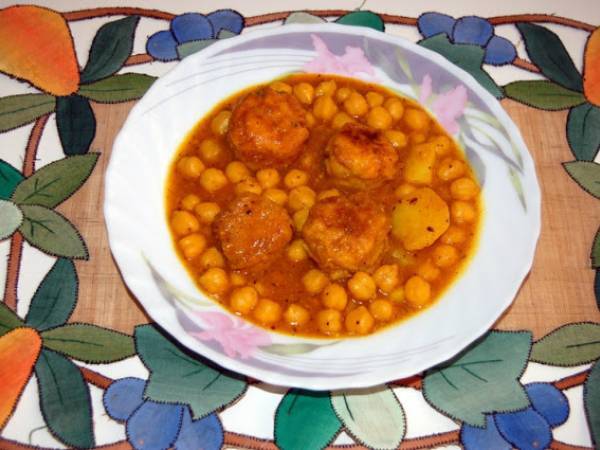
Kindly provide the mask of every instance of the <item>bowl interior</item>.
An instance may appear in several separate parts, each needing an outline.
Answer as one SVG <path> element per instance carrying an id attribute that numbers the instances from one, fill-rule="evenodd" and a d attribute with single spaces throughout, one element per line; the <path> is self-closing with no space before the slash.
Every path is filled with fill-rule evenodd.
<path id="1" fill-rule="evenodd" d="M 225 40 L 183 60 L 176 68 L 157 81 L 133 109 L 115 143 L 106 179 L 105 213 L 111 248 L 125 281 L 154 320 L 186 346 L 228 368 L 276 384 L 315 389 L 364 387 L 411 375 L 451 357 L 486 331 L 509 305 L 531 265 L 540 226 L 540 195 L 533 163 L 520 134 L 499 103 L 471 77 L 436 54 L 405 41 L 367 29 L 329 24 L 287 26 Z M 433 306 L 413 318 L 368 337 L 335 341 L 297 338 L 266 332 L 230 315 L 204 295 L 196 287 L 175 253 L 167 227 L 163 186 L 175 151 L 195 124 L 221 100 L 242 89 L 303 69 L 308 61 L 337 57 L 346 76 L 366 77 L 367 65 L 344 68 L 343 60 L 348 46 L 360 49 L 373 72 L 374 81 L 413 99 L 421 100 L 435 116 L 441 103 L 452 106 L 457 90 L 466 90 L 467 105 L 452 118 L 458 130 L 456 134 L 481 182 L 484 211 L 479 247 L 463 274 Z M 329 56 L 315 50 L 315 36 L 326 45 Z"/>

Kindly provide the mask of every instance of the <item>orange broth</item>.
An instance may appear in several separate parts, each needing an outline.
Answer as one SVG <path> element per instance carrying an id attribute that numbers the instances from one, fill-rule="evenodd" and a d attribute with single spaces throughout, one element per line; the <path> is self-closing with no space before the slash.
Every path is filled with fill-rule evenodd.
<path id="1" fill-rule="evenodd" d="M 263 86 L 249 88 L 230 97 L 216 106 L 196 124 L 178 150 L 172 164 L 166 185 L 166 209 L 175 246 L 183 264 L 200 289 L 225 308 L 265 328 L 292 335 L 312 337 L 343 337 L 372 333 L 408 318 L 437 301 L 441 295 L 458 277 L 475 250 L 483 210 L 479 192 L 465 202 L 476 215 L 466 220 L 453 214 L 453 204 L 457 202 L 450 186 L 459 178 L 467 178 L 479 184 L 461 149 L 448 133 L 417 103 L 394 93 L 380 86 L 353 79 L 319 74 L 290 75 L 271 84 L 273 89 L 287 91 L 302 82 L 310 84 L 317 94 L 321 82 L 335 81 L 335 93 L 327 92 L 335 102 L 338 114 L 345 111 L 343 95 L 335 95 L 345 88 L 370 100 L 369 109 L 386 106 L 374 92 L 386 99 L 393 98 L 400 99 L 403 106 L 403 117 L 393 119 L 389 129 L 401 132 L 396 134 L 399 170 L 396 178 L 370 190 L 368 195 L 384 206 L 386 213 L 390 215 L 402 197 L 409 202 L 410 190 L 422 187 L 405 181 L 406 160 L 416 146 L 438 142 L 436 151 L 432 182 L 427 184 L 450 208 L 450 229 L 428 247 L 413 251 L 407 251 L 393 232 L 379 265 L 396 266 L 398 282 L 394 288 L 384 290 L 378 287 L 375 295 L 367 300 L 357 300 L 348 289 L 347 284 L 353 273 L 325 272 L 329 283 L 338 283 L 347 291 L 347 305 L 339 312 L 342 326 L 338 332 L 324 331 L 316 317 L 325 309 L 321 293 L 309 294 L 302 280 L 307 271 L 320 268 L 310 255 L 299 261 L 292 261 L 285 250 L 267 269 L 255 273 L 250 270 L 231 270 L 226 259 L 219 260 L 221 245 L 210 219 L 199 220 L 194 232 L 203 236 L 205 243 L 202 250 L 191 251 L 186 255 L 179 242 L 186 236 L 173 231 L 173 212 L 186 210 L 197 218 L 198 201 L 216 203 L 221 211 L 226 210 L 230 202 L 236 197 L 235 184 L 230 180 L 221 188 L 212 193 L 204 189 L 199 181 L 200 176 L 183 176 L 177 164 L 184 157 L 195 156 L 201 159 L 205 168 L 217 168 L 225 174 L 228 164 L 237 159 L 222 128 L 228 126 L 214 122 L 221 111 L 231 111 L 245 95 Z M 316 194 L 331 189 L 345 192 L 324 169 L 323 149 L 335 131 L 335 115 L 327 121 L 314 116 L 314 103 L 319 96 L 315 95 L 310 103 L 301 103 L 308 115 L 310 135 L 296 161 L 279 172 L 281 182 L 276 187 L 290 193 L 283 183 L 284 175 L 292 169 L 300 169 L 309 175 L 308 185 Z M 268 298 L 280 305 L 280 318 L 272 323 L 262 323 L 250 312 L 243 314 L 232 309 L 229 299 L 233 291 L 244 286 L 252 286 L 260 298 Z M 198 280 L 212 266 L 221 267 L 227 273 L 228 287 L 220 292 L 207 292 Z M 361 305 L 371 312 L 373 323 L 366 332 L 351 331 L 345 325 L 346 316 Z M 408 279 L 417 276 L 430 285 L 430 295 L 426 301 L 411 301 L 404 290 Z M 300 305 L 310 316 L 306 323 L 288 323 L 284 313 L 291 304 Z M 466 168 L 458 178 L 440 179 L 441 165 L 456 160 Z M 421 111 L 427 115 L 427 125 L 417 130 L 414 123 L 408 123 L 407 110 Z M 434 258 L 438 246 L 452 246 L 456 251 L 456 257 L 441 263 Z M 389 318 L 379 319 L 372 305 L 377 299 L 387 301 L 391 307 Z M 211 138 L 219 150 L 201 151 L 201 144 Z M 352 119 L 367 124 L 368 113 Z M 293 240 L 300 239 L 299 226 L 295 223 Z M 208 248 L 211 252 L 212 258 L 202 257 Z M 405 145 L 397 139 L 404 135 Z M 256 170 L 248 170 L 254 178 Z"/>

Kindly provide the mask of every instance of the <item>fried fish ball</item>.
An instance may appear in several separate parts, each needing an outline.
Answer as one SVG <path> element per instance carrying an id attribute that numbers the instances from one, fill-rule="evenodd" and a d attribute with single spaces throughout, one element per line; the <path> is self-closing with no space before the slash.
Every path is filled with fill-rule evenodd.
<path id="1" fill-rule="evenodd" d="M 382 206 L 363 193 L 359 193 L 349 196 L 341 195 L 320 200 L 311 208 L 308 218 L 302 229 L 302 235 L 307 246 L 309 253 L 316 261 L 323 270 L 332 271 L 339 269 L 343 269 L 351 271 L 368 270 L 377 266 L 386 245 L 390 226 L 389 220 Z"/>
<path id="2" fill-rule="evenodd" d="M 237 157 L 251 168 L 278 167 L 285 167 L 296 159 L 309 135 L 309 131 L 306 123 L 306 112 L 296 97 L 290 94 L 266 88 L 246 95 L 234 108 L 230 120 L 227 134 L 228 140 Z"/>
<path id="3" fill-rule="evenodd" d="M 335 183 L 342 187 L 357 189 L 364 189 L 378 186 L 387 180 L 393 179 L 398 171 L 398 153 L 382 132 L 359 124 L 350 123 L 343 126 L 330 140 L 326 148 L 326 170 L 332 176 Z"/>
<path id="4" fill-rule="evenodd" d="M 216 235 L 221 245 L 224 254 L 232 269 L 258 269 L 269 264 L 282 253 L 292 237 L 292 223 L 286 210 L 281 206 L 265 197 L 254 194 L 245 194 L 233 200 L 226 210 L 221 213 L 215 222 Z"/>

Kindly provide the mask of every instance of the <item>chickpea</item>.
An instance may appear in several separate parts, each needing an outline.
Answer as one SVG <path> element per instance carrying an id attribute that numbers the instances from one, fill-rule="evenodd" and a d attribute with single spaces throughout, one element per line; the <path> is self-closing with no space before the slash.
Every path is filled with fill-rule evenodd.
<path id="1" fill-rule="evenodd" d="M 206 239 L 203 235 L 198 233 L 194 233 L 187 236 L 183 238 L 178 241 L 179 246 L 184 256 L 187 260 L 191 260 L 202 254 L 206 246 Z"/>
<path id="2" fill-rule="evenodd" d="M 430 299 L 431 295 L 431 288 L 429 283 L 420 277 L 415 275 L 408 279 L 404 287 L 404 291 L 406 298 L 409 302 L 415 306 L 420 307 L 424 306 Z"/>
<path id="3" fill-rule="evenodd" d="M 313 113 L 315 117 L 324 121 L 329 121 L 336 113 L 338 109 L 337 105 L 330 96 L 322 96 L 317 98 L 317 99 L 314 103 L 313 109 Z"/>
<path id="4" fill-rule="evenodd" d="M 279 321 L 281 317 L 281 306 L 276 302 L 270 299 L 265 298 L 261 298 L 258 302 L 253 311 L 253 317 L 260 322 L 264 324 L 269 325 L 273 324 Z"/>
<path id="5" fill-rule="evenodd" d="M 308 254 L 305 245 L 304 241 L 300 239 L 296 239 L 290 244 L 287 249 L 287 256 L 291 261 L 296 262 L 302 261 L 308 258 Z"/>
<path id="6" fill-rule="evenodd" d="M 250 177 L 250 172 L 246 165 L 240 161 L 234 161 L 229 163 L 226 167 L 225 172 L 230 182 L 234 183 L 238 183 L 243 180 Z"/>
<path id="7" fill-rule="evenodd" d="M 347 270 L 343 269 L 338 269 L 334 270 L 329 273 L 330 279 L 336 281 L 344 279 L 349 277 L 349 273 Z"/>
<path id="8" fill-rule="evenodd" d="M 203 188 L 208 192 L 213 193 L 221 189 L 227 185 L 228 180 L 224 173 L 220 170 L 215 168 L 207 168 L 202 174 L 200 178 L 200 183 Z"/>
<path id="9" fill-rule="evenodd" d="M 352 333 L 364 335 L 370 332 L 374 324 L 373 316 L 369 312 L 365 306 L 359 306 L 359 307 L 350 312 L 346 317 L 345 324 L 347 330 Z"/>
<path id="10" fill-rule="evenodd" d="M 344 107 L 346 111 L 349 115 L 357 117 L 366 114 L 369 108 L 366 100 L 361 94 L 356 92 L 352 92 L 348 98 L 344 102 Z"/>
<path id="11" fill-rule="evenodd" d="M 294 86 L 293 90 L 294 94 L 298 99 L 302 103 L 307 104 L 311 104 L 313 100 L 314 96 L 314 88 L 310 83 L 302 82 Z"/>
<path id="12" fill-rule="evenodd" d="M 288 205 L 292 210 L 297 211 L 303 209 L 307 209 L 311 208 L 314 204 L 316 200 L 316 193 L 312 189 L 307 186 L 300 186 L 291 190 L 288 197 Z"/>
<path id="13" fill-rule="evenodd" d="M 286 192 L 280 189 L 266 189 L 263 194 L 264 196 L 268 198 L 272 201 L 278 204 L 283 206 L 287 201 L 287 197 L 288 197 Z"/>
<path id="14" fill-rule="evenodd" d="M 330 189 L 319 192 L 317 196 L 317 200 L 322 200 L 328 198 L 335 197 L 340 195 L 340 193 L 337 189 L 333 188 L 335 189 Z"/>
<path id="15" fill-rule="evenodd" d="M 410 108 L 405 111 L 403 115 L 403 119 L 406 125 L 413 130 L 418 131 L 424 130 L 429 124 L 429 118 L 426 113 L 420 110 L 412 108 Z"/>
<path id="16" fill-rule="evenodd" d="M 428 260 L 423 263 L 417 268 L 417 274 L 422 278 L 430 282 L 431 282 L 438 278 L 441 272 L 439 268 L 430 260 Z"/>
<path id="17" fill-rule="evenodd" d="M 452 180 L 461 176 L 465 173 L 466 169 L 465 164 L 461 161 L 456 159 L 450 158 L 445 158 L 441 161 L 437 171 L 437 177 L 444 181 L 448 181 Z"/>
<path id="18" fill-rule="evenodd" d="M 384 99 L 383 95 L 377 92 L 376 92 L 371 91 L 366 94 L 366 98 L 367 102 L 371 108 L 377 107 L 382 105 L 384 101 Z"/>
<path id="19" fill-rule="evenodd" d="M 394 148 L 398 149 L 406 147 L 407 143 L 408 143 L 406 135 L 402 132 L 397 130 L 386 130 L 384 133 L 385 136 L 390 142 Z"/>
<path id="20" fill-rule="evenodd" d="M 254 309 L 258 301 L 258 293 L 254 288 L 250 286 L 245 287 L 237 288 L 232 293 L 229 300 L 230 306 L 234 312 L 244 315 L 246 315 Z"/>
<path id="21" fill-rule="evenodd" d="M 343 286 L 336 283 L 332 283 L 327 286 L 323 291 L 321 297 L 323 304 L 326 308 L 342 311 L 346 308 L 347 302 L 347 294 Z"/>
<path id="22" fill-rule="evenodd" d="M 451 205 L 450 209 L 452 221 L 458 224 L 469 223 L 474 221 L 476 217 L 476 211 L 473 205 L 469 203 L 462 201 L 454 201 Z"/>
<path id="23" fill-rule="evenodd" d="M 336 334 L 340 332 L 342 328 L 342 319 L 341 314 L 339 311 L 331 309 L 320 310 L 317 316 L 317 325 L 320 331 L 324 334 L 329 335 Z"/>
<path id="24" fill-rule="evenodd" d="M 447 136 L 443 135 L 439 135 L 432 139 L 433 144 L 437 155 L 442 156 L 446 154 L 450 148 L 451 144 L 450 140 Z"/>
<path id="25" fill-rule="evenodd" d="M 258 281 L 255 281 L 254 283 L 254 287 L 260 295 L 265 296 L 267 292 L 266 288 L 264 284 Z"/>
<path id="26" fill-rule="evenodd" d="M 441 244 L 436 247 L 433 251 L 433 256 L 432 254 L 434 264 L 439 267 L 444 268 L 449 267 L 453 265 L 457 262 L 459 258 L 459 254 L 457 249 L 451 245 Z"/>
<path id="27" fill-rule="evenodd" d="M 354 119 L 344 112 L 338 112 L 334 117 L 332 121 L 332 127 L 335 129 L 341 129 L 345 124 L 349 123 L 354 122 Z"/>
<path id="28" fill-rule="evenodd" d="M 374 280 L 368 273 L 359 271 L 354 274 L 352 278 L 348 282 L 348 288 L 353 297 L 359 300 L 366 300 L 370 299 L 374 297 L 376 292 L 376 285 Z"/>
<path id="29" fill-rule="evenodd" d="M 277 92 L 281 93 L 285 93 L 289 94 L 292 93 L 292 88 L 290 85 L 280 81 L 275 81 L 269 85 L 270 88 Z"/>
<path id="30" fill-rule="evenodd" d="M 225 261 L 223 256 L 219 250 L 215 247 L 211 247 L 205 251 L 202 255 L 200 259 L 200 263 L 202 267 L 207 268 L 221 268 L 225 266 Z"/>
<path id="31" fill-rule="evenodd" d="M 440 237 L 440 241 L 445 244 L 451 245 L 460 244 L 464 242 L 467 238 L 466 233 L 464 230 L 454 225 L 451 225 L 444 234 Z"/>
<path id="32" fill-rule="evenodd" d="M 329 283 L 329 279 L 324 273 L 317 269 L 310 269 L 302 278 L 302 282 L 306 291 L 311 294 L 319 294 Z"/>
<path id="33" fill-rule="evenodd" d="M 336 93 L 336 99 L 338 103 L 342 103 L 344 101 L 351 95 L 352 91 L 350 88 L 346 87 L 341 87 L 343 88 L 338 89 Z"/>
<path id="34" fill-rule="evenodd" d="M 302 306 L 296 303 L 292 303 L 294 304 L 289 305 L 284 314 L 284 318 L 288 324 L 294 327 L 300 327 L 306 324 L 310 319 L 310 314 L 308 310 Z"/>
<path id="35" fill-rule="evenodd" d="M 404 179 L 408 182 L 415 184 L 426 185 L 431 184 L 433 180 L 433 168 L 436 156 L 435 151 L 429 144 L 421 144 L 412 148 L 405 162 L 404 171 Z"/>
<path id="36" fill-rule="evenodd" d="M 387 300 L 383 299 L 378 299 L 369 304 L 369 310 L 372 315 L 376 320 L 385 322 L 390 320 L 393 315 L 393 307 L 391 302 Z"/>
<path id="37" fill-rule="evenodd" d="M 336 82 L 333 80 L 327 80 L 329 81 L 324 81 L 318 84 L 316 89 L 315 92 L 316 96 L 333 96 L 336 90 L 337 86 Z"/>
<path id="38" fill-rule="evenodd" d="M 207 291 L 212 294 L 221 294 L 228 290 L 229 284 L 227 272 L 221 268 L 215 267 L 210 268 L 200 276 L 199 281 L 200 285 Z"/>
<path id="39" fill-rule="evenodd" d="M 469 200 L 476 196 L 479 191 L 479 188 L 475 182 L 471 178 L 463 177 L 453 181 L 450 187 L 450 192 L 453 198 L 459 200 Z"/>
<path id="40" fill-rule="evenodd" d="M 309 213 L 309 209 L 302 209 L 300 210 L 295 212 L 292 217 L 293 222 L 295 229 L 299 232 L 301 232 L 303 227 L 306 222 L 308 218 Z"/>
<path id="41" fill-rule="evenodd" d="M 380 106 L 376 106 L 370 110 L 367 116 L 367 124 L 372 127 L 377 129 L 384 130 L 388 129 L 392 123 L 392 117 L 389 113 L 384 107 Z"/>
<path id="42" fill-rule="evenodd" d="M 404 113 L 404 106 L 401 100 L 397 98 L 390 98 L 385 101 L 384 106 L 388 111 L 392 117 L 394 121 L 401 119 Z"/>
<path id="43" fill-rule="evenodd" d="M 218 113 L 213 119 L 211 123 L 211 129 L 215 135 L 223 135 L 227 133 L 229 126 L 229 122 L 232 114 L 231 111 L 224 110 Z"/>
<path id="44" fill-rule="evenodd" d="M 417 145 L 418 144 L 424 143 L 426 140 L 426 136 L 424 133 L 418 132 L 412 132 L 409 137 L 411 144 Z M 435 152 L 435 148 L 433 151 Z M 432 148 L 433 150 L 433 145 Z"/>
<path id="45" fill-rule="evenodd" d="M 230 282 L 232 286 L 243 286 L 246 282 L 246 280 L 244 276 L 240 273 L 236 272 L 232 272 L 230 275 Z"/>
<path id="46" fill-rule="evenodd" d="M 403 302 L 405 297 L 404 292 L 404 286 L 400 286 L 396 288 L 391 292 L 390 291 L 388 298 L 392 301 L 398 303 L 399 303 Z"/>
<path id="47" fill-rule="evenodd" d="M 398 266 L 393 264 L 388 265 L 382 265 L 375 271 L 373 275 L 373 279 L 375 283 L 380 290 L 386 293 L 391 292 L 396 286 L 399 282 L 399 273 Z"/>
<path id="48" fill-rule="evenodd" d="M 259 183 L 263 189 L 273 188 L 279 184 L 280 180 L 280 176 L 277 170 L 270 168 L 265 169 L 261 169 L 256 173 L 256 177 Z"/>
<path id="49" fill-rule="evenodd" d="M 256 180 L 252 178 L 246 178 L 239 182 L 235 187 L 235 191 L 237 195 L 243 195 L 241 194 L 251 193 L 259 195 L 262 193 L 262 188 Z"/>
<path id="50" fill-rule="evenodd" d="M 224 150 L 218 141 L 209 138 L 202 141 L 199 148 L 199 153 L 203 160 L 207 163 L 215 163 L 219 161 L 223 155 Z"/>
<path id="51" fill-rule="evenodd" d="M 192 194 L 188 194 L 182 199 L 180 204 L 182 208 L 189 211 L 193 210 L 198 203 L 200 203 L 200 198 L 196 195 Z"/>
<path id="52" fill-rule="evenodd" d="M 201 159 L 194 156 L 185 156 L 180 159 L 177 163 L 177 170 L 183 175 L 188 178 L 196 178 L 201 175 L 205 167 Z"/>
<path id="53" fill-rule="evenodd" d="M 287 188 L 292 189 L 304 185 L 308 182 L 308 174 L 302 170 L 296 169 L 292 169 L 285 175 L 284 179 L 284 183 Z"/>
<path id="54" fill-rule="evenodd" d="M 313 127 L 316 123 L 316 119 L 314 115 L 310 112 L 307 112 L 305 116 L 306 123 L 308 127 Z"/>
<path id="55" fill-rule="evenodd" d="M 220 212 L 221 208 L 217 203 L 211 202 L 203 202 L 196 205 L 195 212 L 200 221 L 203 223 L 209 224 L 213 222 L 215 218 Z"/>
<path id="56" fill-rule="evenodd" d="M 416 189 L 416 187 L 410 184 L 406 183 L 402 183 L 402 184 L 398 186 L 394 192 L 396 198 L 400 199 L 412 192 Z"/>
<path id="57" fill-rule="evenodd" d="M 177 210 L 172 213 L 171 219 L 171 225 L 173 230 L 177 235 L 181 236 L 196 232 L 200 229 L 200 225 L 198 219 L 194 215 L 187 211 Z"/>

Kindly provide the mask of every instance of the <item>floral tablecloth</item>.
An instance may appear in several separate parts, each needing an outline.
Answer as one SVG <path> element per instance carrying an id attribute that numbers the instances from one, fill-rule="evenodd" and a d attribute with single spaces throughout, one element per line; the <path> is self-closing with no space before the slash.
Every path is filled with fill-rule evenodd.
<path id="1" fill-rule="evenodd" d="M 592 0 L 503 2 L 397 2 L 386 0 L 358 2 L 324 1 L 205 2 L 152 0 L 66 2 L 57 0 L 18 4 L 2 1 L 0 7 L 0 294 L 0 448 L 206 449 L 232 448 L 281 449 L 362 448 L 569 449 L 600 448 L 600 235 L 596 232 L 600 219 L 600 6 Z M 543 229 L 534 265 L 513 306 L 486 335 L 455 358 L 414 377 L 359 391 L 313 392 L 271 386 L 222 369 L 180 347 L 148 319 L 124 285 L 110 255 L 101 211 L 104 173 L 115 136 L 131 108 L 157 78 L 183 58 L 219 40 L 261 28 L 327 21 L 370 28 L 404 37 L 437 52 L 467 71 L 501 102 L 521 130 L 535 160 L 542 189 Z"/>

